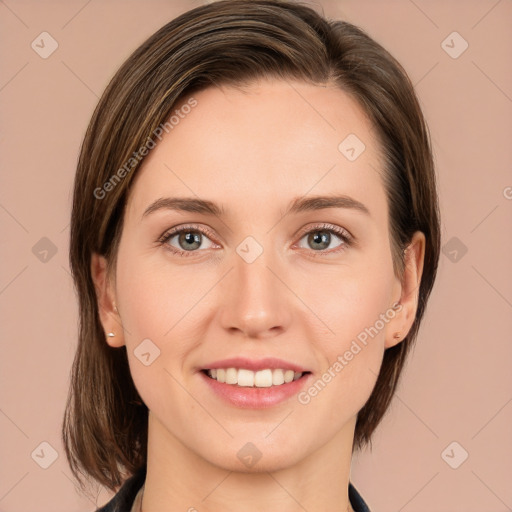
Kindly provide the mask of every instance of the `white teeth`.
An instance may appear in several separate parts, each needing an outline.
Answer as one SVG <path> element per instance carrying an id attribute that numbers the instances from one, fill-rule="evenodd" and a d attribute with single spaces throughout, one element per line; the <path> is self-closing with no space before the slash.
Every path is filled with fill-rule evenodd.
<path id="1" fill-rule="evenodd" d="M 237 375 L 238 373 L 236 368 L 229 368 L 227 369 L 226 370 L 226 376 L 225 383 L 228 384 L 237 384 Z"/>
<path id="2" fill-rule="evenodd" d="M 275 385 L 280 385 L 284 383 L 284 374 L 283 370 L 279 369 L 277 369 L 272 372 L 272 384 Z"/>
<path id="3" fill-rule="evenodd" d="M 300 378 L 304 373 L 292 371 L 294 370 L 273 369 L 266 369 L 255 372 L 247 369 L 230 367 L 225 369 L 212 369 L 207 371 L 208 375 L 219 382 L 246 387 L 256 387 L 261 388 L 281 385 L 285 383 L 289 383 Z"/>
<path id="4" fill-rule="evenodd" d="M 293 370 L 288 370 L 284 372 L 284 379 L 285 383 L 288 383 L 292 381 L 294 377 L 294 373 Z"/>
<path id="5" fill-rule="evenodd" d="M 252 371 L 244 369 L 239 369 L 238 372 L 237 380 L 237 384 L 240 386 L 249 387 L 253 387 L 254 385 L 255 379 L 255 375 Z"/>
<path id="6" fill-rule="evenodd" d="M 268 369 L 257 371 L 254 375 L 254 387 L 271 387 L 273 383 L 272 374 L 272 370 Z"/>

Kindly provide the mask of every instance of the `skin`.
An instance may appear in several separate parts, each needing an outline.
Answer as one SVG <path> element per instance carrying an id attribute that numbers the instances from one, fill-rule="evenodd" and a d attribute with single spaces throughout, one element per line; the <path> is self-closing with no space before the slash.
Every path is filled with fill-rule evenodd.
<path id="1" fill-rule="evenodd" d="M 359 105 L 337 87 L 267 80 L 251 84 L 243 91 L 230 87 L 212 87 L 193 95 L 199 104 L 149 153 L 137 175 L 128 200 L 114 277 L 107 275 L 105 258 L 94 254 L 91 264 L 105 333 L 115 331 L 116 337 L 105 339 L 113 348 L 125 345 L 135 385 L 149 409 L 148 470 L 143 499 L 143 510 L 256 511 L 278 509 L 282 512 L 349 511 L 348 491 L 352 446 L 357 414 L 372 393 L 385 351 L 405 337 L 415 318 L 425 247 L 424 235 L 417 231 L 406 253 L 406 269 L 402 278 L 394 275 L 389 236 L 388 211 L 378 144 L 374 130 Z M 399 313 L 305 406 L 295 397 L 268 409 L 239 409 L 214 395 L 196 371 L 214 360 L 241 355 L 256 358 L 274 356 L 300 364 L 319 378 L 349 347 L 358 334 L 374 324 L 396 302 L 403 304 Z M 221 217 L 162 209 L 142 218 L 145 209 L 158 198 L 193 196 L 223 204 L 227 214 Z M 370 214 L 347 208 L 330 208 L 282 216 L 291 201 L 300 196 L 346 194 L 366 205 Z M 172 227 L 188 224 L 209 229 L 213 236 L 200 235 L 201 245 L 184 258 L 172 253 L 167 246 L 186 252 L 187 243 L 175 236 L 163 246 L 157 240 Z M 306 234 L 322 222 L 346 229 L 355 242 L 334 253 L 344 243 L 336 234 L 320 249 Z M 363 153 L 352 163 L 338 149 L 339 143 L 352 132 L 367 146 Z M 150 366 L 144 366 L 132 352 L 147 337 L 162 351 Z M 250 235 L 263 247 L 263 253 L 249 265 L 235 250 Z M 247 468 L 236 455 L 250 441 L 263 455 L 253 467 Z"/>

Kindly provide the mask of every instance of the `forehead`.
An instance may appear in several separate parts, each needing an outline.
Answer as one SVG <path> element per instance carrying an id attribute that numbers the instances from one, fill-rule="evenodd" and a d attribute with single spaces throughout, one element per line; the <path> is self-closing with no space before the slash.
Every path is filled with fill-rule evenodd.
<path id="1" fill-rule="evenodd" d="M 343 193 L 352 195 L 362 202 L 366 199 L 376 206 L 384 201 L 381 173 L 380 148 L 373 126 L 360 106 L 347 94 L 335 86 L 319 86 L 296 82 L 266 80 L 253 83 L 241 89 L 232 87 L 210 87 L 192 95 L 193 108 L 183 108 L 191 98 L 186 97 L 174 107 L 173 127 L 147 156 L 132 186 L 128 211 L 143 212 L 149 202 L 164 196 L 195 196 L 221 203 L 229 214 L 231 207 L 249 211 L 274 200 L 284 204 L 289 199 L 307 194 Z"/>

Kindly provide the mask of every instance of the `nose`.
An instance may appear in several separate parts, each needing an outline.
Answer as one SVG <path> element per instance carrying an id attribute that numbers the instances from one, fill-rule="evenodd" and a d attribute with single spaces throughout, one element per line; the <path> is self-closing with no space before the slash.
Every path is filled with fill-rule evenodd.
<path id="1" fill-rule="evenodd" d="M 250 338 L 268 338 L 276 336 L 287 330 L 290 324 L 292 313 L 292 293 L 285 284 L 286 280 L 280 271 L 275 259 L 269 258 L 270 252 L 265 250 L 257 259 L 249 263 L 235 253 L 233 259 L 234 269 L 226 276 L 221 293 L 225 296 L 221 299 L 222 309 L 220 316 L 222 327 L 230 333 Z"/>

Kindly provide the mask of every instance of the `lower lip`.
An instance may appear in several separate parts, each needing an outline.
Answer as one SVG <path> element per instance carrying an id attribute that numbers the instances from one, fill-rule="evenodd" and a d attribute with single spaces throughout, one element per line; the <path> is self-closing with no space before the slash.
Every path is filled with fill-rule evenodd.
<path id="1" fill-rule="evenodd" d="M 211 389 L 215 393 L 235 406 L 241 408 L 250 408 L 259 409 L 272 407 L 281 403 L 298 393 L 312 377 L 311 372 L 294 381 L 275 386 L 261 388 L 251 387 L 246 387 L 218 382 L 217 380 L 209 377 L 203 372 L 199 372 L 201 377 Z"/>

